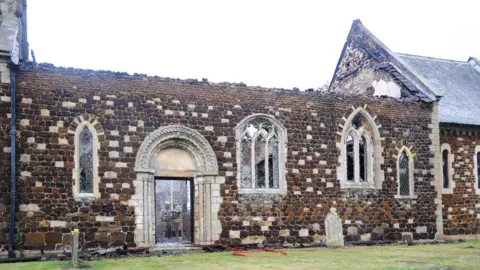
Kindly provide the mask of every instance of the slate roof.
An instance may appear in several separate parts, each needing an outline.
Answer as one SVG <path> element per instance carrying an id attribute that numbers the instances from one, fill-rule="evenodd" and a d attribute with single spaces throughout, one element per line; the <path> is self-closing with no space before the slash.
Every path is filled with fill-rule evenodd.
<path id="1" fill-rule="evenodd" d="M 458 61 L 396 53 L 396 55 L 406 64 L 406 68 L 415 73 L 416 77 L 420 79 L 426 86 L 438 96 L 442 96 L 439 105 L 439 119 L 441 123 L 449 123 L 473 125 L 480 125 L 480 72 L 467 62 Z"/>

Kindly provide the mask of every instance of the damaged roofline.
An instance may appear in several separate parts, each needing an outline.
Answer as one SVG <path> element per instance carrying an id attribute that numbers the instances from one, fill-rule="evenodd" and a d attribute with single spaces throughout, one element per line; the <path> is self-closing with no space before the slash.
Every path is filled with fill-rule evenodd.
<path id="1" fill-rule="evenodd" d="M 351 37 L 353 29 L 356 25 L 360 31 L 367 35 L 382 49 L 392 58 L 393 62 L 398 68 L 402 70 L 403 76 L 407 79 L 420 91 L 429 99 L 432 101 L 435 101 L 442 96 L 436 95 L 434 91 L 428 87 L 412 69 L 410 66 L 401 59 L 393 52 L 371 32 L 364 26 L 360 19 L 353 20 L 353 22 L 349 32 L 343 49 L 336 66 L 335 70 L 329 89 L 330 91 L 332 84 L 336 79 L 336 74 L 339 68 L 342 59 Z"/>
<path id="2" fill-rule="evenodd" d="M 127 72 L 114 71 L 110 70 L 96 70 L 85 68 L 81 68 L 57 66 L 51 63 L 41 63 L 37 64 L 30 61 L 24 61 L 21 70 L 30 71 L 28 70 L 39 69 L 45 71 L 49 71 L 67 74 L 78 75 L 89 75 L 96 76 L 94 75 L 113 76 L 122 78 L 149 78 L 160 81 L 165 82 L 196 85 L 205 85 L 229 87 L 236 87 L 254 89 L 260 89 L 273 91 L 298 92 L 321 92 L 319 91 L 313 91 L 317 86 L 313 88 L 308 88 L 303 91 L 296 87 L 289 88 L 275 87 L 268 87 L 248 85 L 242 82 L 237 83 L 235 82 L 210 82 L 207 78 L 203 78 L 200 80 L 191 78 L 185 79 L 170 77 L 164 77 L 156 75 L 151 75 L 140 73 L 136 73 L 131 74 Z"/>

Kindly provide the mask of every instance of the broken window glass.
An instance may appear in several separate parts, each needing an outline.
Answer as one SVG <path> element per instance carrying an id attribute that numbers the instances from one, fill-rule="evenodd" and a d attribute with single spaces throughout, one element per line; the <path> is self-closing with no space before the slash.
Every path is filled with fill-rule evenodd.
<path id="1" fill-rule="evenodd" d="M 241 184 L 242 188 L 279 189 L 279 156 L 278 135 L 273 125 L 267 120 L 261 120 L 255 120 L 247 124 L 242 132 L 240 160 Z"/>
<path id="2" fill-rule="evenodd" d="M 447 151 L 446 149 L 442 151 L 442 162 L 443 180 L 443 188 L 447 188 L 449 187 L 449 183 L 448 178 L 449 178 L 448 173 L 448 149 Z"/>
<path id="3" fill-rule="evenodd" d="M 79 136 L 78 148 L 79 150 L 78 157 L 79 155 L 79 193 L 93 193 L 93 163 L 94 165 L 93 156 L 93 136 L 88 127 L 84 127 Z"/>
<path id="4" fill-rule="evenodd" d="M 277 137 L 273 137 L 269 142 L 269 147 L 272 147 L 269 151 L 269 182 L 269 186 L 272 188 L 278 189 L 279 187 L 279 172 L 280 174 L 279 167 L 279 142 Z"/>
<path id="5" fill-rule="evenodd" d="M 247 135 L 245 135 L 241 142 L 241 150 L 239 159 L 240 161 L 241 183 L 241 187 L 244 188 L 252 188 L 252 177 L 251 154 L 251 139 L 252 138 Z"/>
<path id="6" fill-rule="evenodd" d="M 255 140 L 255 165 L 254 163 L 256 170 L 256 187 L 259 188 L 266 188 L 266 170 L 265 166 L 266 164 L 265 141 L 263 129 L 260 129 L 261 133 L 257 135 L 256 139 Z"/>
<path id="7" fill-rule="evenodd" d="M 409 164 L 409 160 L 407 155 L 405 151 L 403 151 L 400 157 L 399 164 L 400 191 L 400 195 L 405 196 L 411 195 L 410 194 L 410 179 Z"/>
<path id="8" fill-rule="evenodd" d="M 353 128 L 358 130 L 359 128 L 363 126 L 363 117 L 361 115 L 357 115 L 352 121 L 352 126 Z"/>

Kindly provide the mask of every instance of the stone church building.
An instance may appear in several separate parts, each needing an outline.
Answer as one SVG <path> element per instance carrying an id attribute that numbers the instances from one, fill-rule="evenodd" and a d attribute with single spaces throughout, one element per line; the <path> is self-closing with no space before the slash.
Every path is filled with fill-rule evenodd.
<path id="1" fill-rule="evenodd" d="M 474 57 L 465 62 L 394 53 L 365 28 L 360 21 L 354 21 L 334 72 L 329 91 L 321 92 L 252 87 L 241 84 L 178 79 L 114 72 L 85 70 L 28 62 L 28 51 L 25 0 L 1 0 L 0 5 L 0 163 L 0 245 L 7 245 L 19 235 L 24 249 L 52 249 L 70 246 L 70 231 L 79 228 L 81 245 L 86 249 L 114 246 L 153 246 L 172 243 L 272 244 L 321 242 L 325 237 L 325 215 L 334 211 L 342 218 L 345 241 L 401 240 L 404 235 L 410 235 L 415 239 L 480 239 L 480 90 L 480 62 Z"/>

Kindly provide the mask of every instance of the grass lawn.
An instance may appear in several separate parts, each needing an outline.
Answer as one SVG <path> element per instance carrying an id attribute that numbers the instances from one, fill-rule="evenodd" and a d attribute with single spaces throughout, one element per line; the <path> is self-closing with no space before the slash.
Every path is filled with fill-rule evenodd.
<path id="1" fill-rule="evenodd" d="M 249 257 L 242 257 L 232 256 L 232 252 L 191 254 L 176 256 L 171 256 L 136 258 L 109 259 L 82 263 L 92 269 L 186 269 L 190 270 L 199 269 L 287 269 L 291 270 L 308 269 L 480 269 L 480 241 L 469 241 L 464 243 L 450 244 L 403 246 L 350 247 L 341 249 L 318 248 L 304 249 L 295 249 L 287 250 L 286 256 L 275 253 L 256 253 Z M 68 269 L 66 262 L 34 262 L 28 263 L 0 264 L 0 269 L 7 269 L 11 270 L 18 269 L 24 270 L 35 269 Z"/>

